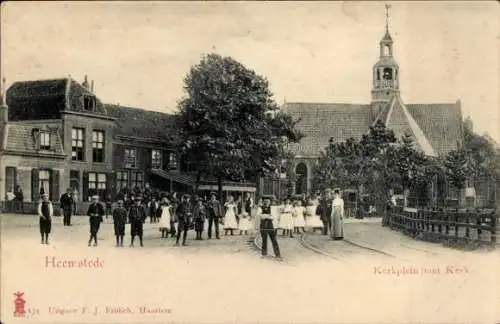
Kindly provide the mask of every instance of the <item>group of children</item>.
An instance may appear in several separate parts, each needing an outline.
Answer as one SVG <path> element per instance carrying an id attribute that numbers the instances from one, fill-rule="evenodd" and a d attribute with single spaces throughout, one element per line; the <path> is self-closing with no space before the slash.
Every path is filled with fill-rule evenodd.
<path id="1" fill-rule="evenodd" d="M 248 194 L 245 199 L 239 198 L 237 203 L 231 195 L 224 204 L 220 204 L 220 213 L 214 212 L 214 202 L 219 203 L 214 196 L 212 201 L 205 201 L 200 198 L 195 198 L 195 203 L 191 204 L 189 195 L 184 195 L 179 200 L 174 192 L 173 194 L 164 196 L 159 200 L 153 198 L 149 201 L 143 201 L 140 196 L 132 200 L 118 200 L 116 208 L 111 209 L 111 205 L 99 203 L 97 196 L 92 197 L 92 201 L 87 214 L 90 218 L 90 232 L 89 247 L 94 240 L 94 247 L 97 243 L 97 234 L 104 215 L 112 214 L 117 246 L 123 246 L 123 237 L 125 233 L 125 224 L 131 223 L 132 246 L 135 236 L 139 236 L 140 244 L 143 247 L 143 225 L 148 215 L 152 224 L 156 224 L 162 238 L 177 237 L 177 244 L 182 231 L 184 234 L 190 229 L 194 229 L 196 233 L 196 240 L 201 240 L 206 219 L 219 218 L 216 227 L 219 223 L 227 236 L 239 231 L 239 235 L 247 235 L 250 231 L 259 229 L 259 217 L 262 213 L 262 198 L 255 205 Z M 324 225 L 317 211 L 318 201 L 311 199 L 306 200 L 305 207 L 301 199 L 286 198 L 280 204 L 277 199 L 272 200 L 271 209 L 272 221 L 275 229 L 282 230 L 282 235 L 291 237 L 308 229 L 321 230 Z M 51 218 L 53 214 L 53 207 L 47 195 L 43 195 L 38 210 L 40 218 L 40 231 L 42 238 L 42 244 L 48 244 L 48 235 L 51 230 Z"/>

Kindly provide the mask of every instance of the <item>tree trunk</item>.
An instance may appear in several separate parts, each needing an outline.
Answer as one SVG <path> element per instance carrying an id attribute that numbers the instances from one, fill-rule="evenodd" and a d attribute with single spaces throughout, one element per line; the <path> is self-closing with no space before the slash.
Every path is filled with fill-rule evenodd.
<path id="1" fill-rule="evenodd" d="M 219 200 L 221 203 L 223 200 L 223 186 L 222 177 L 219 176 L 217 179 L 218 190 L 218 194 Z"/>
<path id="2" fill-rule="evenodd" d="M 201 172 L 199 171 L 198 170 L 196 178 L 195 187 L 194 192 L 195 190 L 195 195 L 198 195 L 199 187 L 201 179 Z"/>

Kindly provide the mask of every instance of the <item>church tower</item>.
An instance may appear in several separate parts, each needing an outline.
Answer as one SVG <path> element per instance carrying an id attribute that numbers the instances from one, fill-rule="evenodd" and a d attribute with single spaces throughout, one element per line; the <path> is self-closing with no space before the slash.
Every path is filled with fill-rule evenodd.
<path id="1" fill-rule="evenodd" d="M 393 41 L 389 31 L 389 27 L 388 23 L 389 17 L 389 11 L 390 5 L 386 5 L 386 19 L 385 34 L 379 43 L 380 49 L 380 57 L 373 67 L 372 98 L 372 120 L 375 120 L 387 107 L 394 95 L 399 94 L 399 67 L 393 56 Z"/>

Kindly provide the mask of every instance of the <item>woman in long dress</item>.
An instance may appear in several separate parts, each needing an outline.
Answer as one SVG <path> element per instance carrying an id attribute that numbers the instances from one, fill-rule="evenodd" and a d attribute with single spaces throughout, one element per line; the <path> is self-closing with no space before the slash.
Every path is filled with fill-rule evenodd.
<path id="1" fill-rule="evenodd" d="M 293 212 L 294 230 L 296 234 L 300 233 L 300 229 L 302 229 L 302 232 L 305 232 L 305 221 L 304 217 L 305 209 L 302 205 L 301 199 L 297 199 L 295 203 L 295 207 L 293 208 Z"/>
<path id="2" fill-rule="evenodd" d="M 230 231 L 231 235 L 234 235 L 234 230 L 238 230 L 238 224 L 236 216 L 237 214 L 237 205 L 234 201 L 234 198 L 231 196 L 229 196 L 227 201 L 224 205 L 225 210 L 224 215 L 224 225 L 225 235 L 229 235 L 228 234 Z"/>
<path id="3" fill-rule="evenodd" d="M 340 190 L 335 188 L 334 195 L 334 199 L 332 205 L 332 222 L 331 235 L 334 240 L 343 240 L 343 229 L 344 207 L 344 202 L 340 195 Z"/>
<path id="4" fill-rule="evenodd" d="M 320 230 L 323 228 L 323 223 L 320 218 L 316 213 L 318 205 L 318 204 L 315 203 L 313 199 L 309 199 L 308 206 L 306 207 L 306 211 L 305 224 L 307 228 L 311 228 L 313 231 Z"/>
<path id="5" fill-rule="evenodd" d="M 293 237 L 292 231 L 294 227 L 292 214 L 293 210 L 293 207 L 289 198 L 287 198 L 284 205 L 281 210 L 279 223 L 279 227 L 283 230 L 283 236 L 290 235 L 288 236 Z"/>
<path id="6" fill-rule="evenodd" d="M 172 214 L 172 209 L 167 198 L 165 197 L 164 197 L 161 202 L 159 209 L 160 214 L 159 229 L 162 233 L 162 238 L 168 238 L 168 234 L 171 232 Z M 172 236 L 174 236 L 173 233 Z"/>

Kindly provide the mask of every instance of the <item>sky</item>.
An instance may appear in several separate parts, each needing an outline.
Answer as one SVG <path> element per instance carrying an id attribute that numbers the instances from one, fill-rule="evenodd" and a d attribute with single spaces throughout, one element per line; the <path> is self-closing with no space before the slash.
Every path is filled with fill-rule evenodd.
<path id="1" fill-rule="evenodd" d="M 164 112 L 176 111 L 176 102 L 184 95 L 183 80 L 192 65 L 198 63 L 203 55 L 213 52 L 234 58 L 268 79 L 277 102 L 325 102 L 370 103 L 372 67 L 379 57 L 379 42 L 384 33 L 386 17 L 383 2 L 123 2 L 3 2 L 1 11 L 2 71 L 7 87 L 16 81 L 71 77 L 82 83 L 85 74 L 95 82 L 95 93 L 102 101 Z M 438 103 L 462 101 L 463 116 L 471 116 L 477 133 L 487 132 L 500 143 L 500 67 L 499 62 L 500 6 L 495 2 L 450 2 L 391 2 L 389 26 L 394 42 L 394 56 L 400 67 L 400 88 L 404 103 Z"/>

